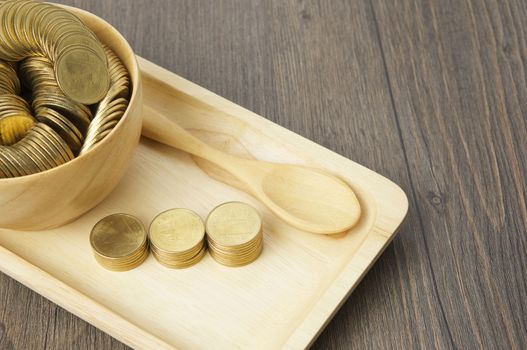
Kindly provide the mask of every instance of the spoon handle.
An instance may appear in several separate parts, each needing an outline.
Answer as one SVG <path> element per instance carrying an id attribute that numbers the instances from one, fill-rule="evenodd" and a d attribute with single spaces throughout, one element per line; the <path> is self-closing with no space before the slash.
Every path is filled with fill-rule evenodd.
<path id="1" fill-rule="evenodd" d="M 206 144 L 191 134 L 180 126 L 173 120 L 163 115 L 146 104 L 144 106 L 142 135 L 159 142 L 205 159 L 210 161 L 233 173 L 238 169 L 243 166 L 239 159 L 218 150 Z"/>

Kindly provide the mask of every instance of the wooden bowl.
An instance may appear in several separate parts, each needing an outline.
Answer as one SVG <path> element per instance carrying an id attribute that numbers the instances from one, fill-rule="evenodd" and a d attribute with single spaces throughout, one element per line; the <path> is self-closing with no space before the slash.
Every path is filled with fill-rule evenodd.
<path id="1" fill-rule="evenodd" d="M 133 51 L 127 42 L 116 29 L 100 18 L 85 11 L 64 6 L 75 13 L 95 32 L 102 42 L 111 47 L 124 63 L 130 74 L 133 87 L 130 103 L 124 116 L 109 135 L 89 152 L 63 165 L 41 173 L 16 178 L 0 179 L 0 227 L 18 230 L 40 230 L 59 226 L 72 221 L 99 204 L 114 188 L 123 176 L 132 157 L 140 137 L 142 121 L 142 90 L 139 70 Z"/>

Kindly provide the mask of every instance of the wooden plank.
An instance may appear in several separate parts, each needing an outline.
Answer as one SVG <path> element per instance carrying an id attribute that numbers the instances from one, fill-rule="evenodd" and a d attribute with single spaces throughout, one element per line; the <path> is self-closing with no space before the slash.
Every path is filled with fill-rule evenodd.
<path id="1" fill-rule="evenodd" d="M 527 8 L 525 1 L 473 0 L 466 2 L 437 0 L 433 1 L 375 1 L 374 6 L 397 117 L 407 155 L 418 212 L 422 224 L 440 302 L 455 348 L 524 348 L 527 343 L 527 281 L 526 277 L 527 257 L 527 212 L 526 207 L 527 185 L 527 130 L 526 126 L 527 100 L 526 78 L 527 30 L 525 23 Z"/>

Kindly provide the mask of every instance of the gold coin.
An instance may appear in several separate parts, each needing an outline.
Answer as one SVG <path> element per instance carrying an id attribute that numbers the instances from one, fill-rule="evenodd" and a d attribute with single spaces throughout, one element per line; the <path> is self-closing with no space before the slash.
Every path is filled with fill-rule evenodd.
<path id="1" fill-rule="evenodd" d="M 5 172 L 4 171 L 0 163 L 0 178 L 9 178 L 10 176 Z"/>
<path id="2" fill-rule="evenodd" d="M 19 96 L 11 94 L 7 94 L 5 95 L 0 95 L 0 144 L 5 145 L 11 145 L 19 141 L 24 137 L 34 124 L 35 121 L 31 115 L 27 102 Z"/>
<path id="3" fill-rule="evenodd" d="M 128 102 L 125 98 L 118 98 L 113 100 L 106 105 L 100 105 L 98 109 L 98 113 L 102 115 L 106 115 L 111 114 L 115 112 L 120 111 L 124 112 L 126 109 Z"/>
<path id="4" fill-rule="evenodd" d="M 101 132 L 97 134 L 92 138 L 88 138 L 86 139 L 82 149 L 81 150 L 80 154 L 83 154 L 90 150 L 94 147 L 108 135 L 112 130 L 111 128 L 110 130 L 106 130 Z"/>
<path id="5" fill-rule="evenodd" d="M 112 84 L 107 94 L 104 98 L 105 99 L 101 100 L 100 105 L 107 105 L 113 100 L 117 98 L 125 98 L 128 102 L 129 88 L 129 84 L 127 83 L 118 82 L 113 84 Z"/>
<path id="6" fill-rule="evenodd" d="M 11 114 L 7 116 L 0 116 L 0 143 L 3 145 L 10 145 L 14 144 L 20 140 L 26 135 L 28 131 L 34 124 L 33 118 L 27 115 L 21 114 Z"/>
<path id="7" fill-rule="evenodd" d="M 45 53 L 48 57 L 52 58 L 55 50 L 54 43 L 56 40 L 55 34 L 52 30 L 59 25 L 60 32 L 66 31 L 71 27 L 84 27 L 84 26 L 78 17 L 66 10 L 57 6 L 50 4 L 40 4 L 44 8 L 36 16 L 33 34 L 41 52 Z M 86 27 L 85 31 L 89 31 Z"/>
<path id="8" fill-rule="evenodd" d="M 5 62 L 0 61 L 0 94 L 12 94 L 16 95 L 20 93 L 21 85 L 15 70 L 11 65 Z"/>
<path id="9" fill-rule="evenodd" d="M 244 254 L 239 253 L 235 253 L 231 252 L 227 253 L 222 252 L 213 247 L 212 248 L 209 244 L 210 251 L 216 254 L 217 256 L 229 261 L 234 262 L 239 262 L 252 261 L 255 255 L 259 255 L 258 251 L 263 247 L 263 244 L 260 244 L 253 249 L 253 250 L 243 253 Z"/>
<path id="10" fill-rule="evenodd" d="M 259 235 L 255 240 L 246 245 L 233 248 L 234 247 L 227 247 L 216 244 L 215 242 L 209 239 L 208 242 L 210 248 L 216 250 L 219 254 L 228 255 L 243 255 L 251 252 L 255 250 L 258 246 L 262 245 L 263 241 L 263 235 Z"/>
<path id="11" fill-rule="evenodd" d="M 78 17 L 66 10 L 56 6 L 38 1 L 0 0 L 0 116 L 0 143 L 10 147 L 1 149 L 0 177 L 24 176 L 47 170 L 71 160 L 85 146 L 90 149 L 110 134 L 126 111 L 130 90 L 130 81 L 126 68 L 111 49 L 101 44 L 97 37 Z M 98 85 L 100 91 L 88 91 L 94 95 L 99 95 L 96 100 L 101 102 L 96 106 L 88 107 L 91 102 L 72 96 L 72 92 L 67 90 L 73 83 L 74 93 L 87 94 L 84 85 Z M 33 118 L 29 104 L 19 97 L 22 85 L 17 73 L 23 78 L 24 89 L 37 118 Z M 188 259 L 194 258 L 200 247 L 195 251 L 186 253 Z M 92 120 L 92 110 L 100 112 L 99 118 Z M 13 61 L 20 61 L 18 69 Z M 89 130 L 90 139 L 85 139 Z M 81 73 L 75 79 L 75 72 Z"/>
<path id="12" fill-rule="evenodd" d="M 149 238 L 153 255 L 164 267 L 181 269 L 192 266 L 201 260 L 206 252 L 205 235 L 205 227 L 199 215 L 187 209 L 172 209 L 162 213 L 155 217 L 150 226 L 149 233 Z"/>
<path id="13" fill-rule="evenodd" d="M 167 263 L 176 264 L 182 264 L 190 261 L 194 259 L 205 246 L 205 243 L 200 243 L 197 247 L 190 252 L 180 255 L 170 255 L 160 251 L 152 245 L 151 248 L 152 252 L 158 261 Z"/>
<path id="14" fill-rule="evenodd" d="M 31 1 L 24 1 L 22 2 L 18 2 L 18 5 L 16 13 L 14 17 L 14 28 L 17 41 L 21 43 L 21 46 L 25 47 L 27 51 L 27 54 L 31 54 L 31 43 L 28 39 L 26 28 L 26 21 L 30 21 L 29 13 L 36 5 Z"/>
<path id="15" fill-rule="evenodd" d="M 60 37 L 66 34 L 70 31 L 75 31 L 84 29 L 80 24 L 71 18 L 54 18 L 52 22 L 48 23 L 48 24 L 44 31 L 45 33 L 45 38 L 41 44 L 42 48 L 46 55 L 48 57 L 52 60 L 56 60 L 56 56 L 60 51 L 57 46 L 57 43 Z"/>
<path id="16" fill-rule="evenodd" d="M 263 244 L 258 246 L 251 252 L 243 255 L 231 254 L 223 254 L 212 248 L 209 249 L 214 259 L 223 263 L 223 262 L 227 261 L 231 264 L 240 264 L 244 265 L 255 260 L 260 254 L 263 248 Z"/>
<path id="17" fill-rule="evenodd" d="M 82 147 L 83 137 L 79 130 L 66 118 L 56 111 L 46 107 L 41 107 L 37 112 L 37 120 L 46 124 L 51 127 L 54 131 L 58 133 L 61 138 L 65 141 L 73 153 L 76 154 L 80 149 Z"/>
<path id="18" fill-rule="evenodd" d="M 87 138 L 94 137 L 99 133 L 105 130 L 108 124 L 113 124 L 119 121 L 121 116 L 123 115 L 124 111 L 116 111 L 106 115 L 98 115 L 98 118 L 93 120 L 89 126 L 87 134 Z"/>
<path id="19" fill-rule="evenodd" d="M 34 110 L 38 113 L 40 108 L 46 107 L 55 110 L 73 123 L 78 130 L 82 133 L 86 132 L 92 116 L 89 108 L 66 97 L 57 84 L 55 74 L 52 63 L 49 59 L 42 57 L 32 57 L 24 60 L 20 66 L 20 69 L 24 77 L 24 81 L 32 87 L 32 92 L 33 98 L 32 105 Z"/>
<path id="20" fill-rule="evenodd" d="M 246 265 L 252 262 L 260 256 L 263 248 L 263 236 L 261 220 L 259 215 L 254 208 L 244 203 L 238 202 L 229 202 L 216 207 L 208 216 L 206 226 L 208 246 L 212 257 L 219 263 L 231 267 L 237 267 Z"/>
<path id="21" fill-rule="evenodd" d="M 120 272 L 128 271 L 137 267 L 141 265 L 146 259 L 150 253 L 147 246 L 146 246 L 137 257 L 132 260 L 119 264 L 112 263 L 107 261 L 106 259 L 102 258 L 96 254 L 94 256 L 96 261 L 102 266 L 106 269 L 111 271 Z"/>
<path id="22" fill-rule="evenodd" d="M 176 253 L 181 254 L 193 249 L 199 244 L 203 242 L 205 235 L 205 228 L 202 220 L 199 215 L 188 209 L 172 209 L 164 212 L 155 217 L 150 226 L 149 233 L 149 237 L 151 244 L 161 251 L 169 253 Z"/>
<path id="23" fill-rule="evenodd" d="M 83 46 L 88 47 L 94 51 L 101 60 L 106 61 L 106 54 L 104 49 L 96 37 L 82 28 L 74 29 L 76 28 L 68 28 L 68 30 L 60 33 L 55 42 L 57 52 L 62 52 L 66 48 L 72 45 L 77 44 Z"/>
<path id="24" fill-rule="evenodd" d="M 93 132 L 96 134 L 99 129 L 104 127 L 106 123 L 120 120 L 121 117 L 124 113 L 127 107 L 127 102 L 124 98 L 119 98 L 114 100 L 108 105 L 103 108 L 97 112 L 96 118 L 92 120 L 88 133 Z"/>
<path id="25" fill-rule="evenodd" d="M 85 142 L 79 153 L 81 155 L 88 152 L 100 142 L 118 123 L 126 111 L 128 105 L 129 83 L 128 72 L 120 60 L 109 47 L 104 46 L 104 48 L 109 66 L 111 85 L 107 95 L 101 101 L 98 106 L 94 117 L 86 133 Z"/>
<path id="26" fill-rule="evenodd" d="M 28 175 L 29 170 L 27 165 L 25 163 L 19 156 L 11 146 L 6 149 L 7 153 L 6 154 L 9 159 L 13 165 L 15 170 L 17 174 L 17 176 L 23 176 Z"/>
<path id="27" fill-rule="evenodd" d="M 60 153 L 53 144 L 53 140 L 47 135 L 45 131 L 41 130 L 39 122 L 31 131 L 29 137 L 37 144 L 39 149 L 45 154 L 45 159 L 51 164 L 51 168 L 58 166 L 64 163 L 64 161 Z"/>
<path id="28" fill-rule="evenodd" d="M 6 60 L 18 60 L 31 55 L 45 55 L 54 60 L 58 60 L 59 71 L 65 71 L 73 75 L 68 78 L 61 75 L 58 80 L 64 84 L 59 84 L 68 96 L 80 91 L 84 97 L 91 98 L 95 95 L 99 95 L 104 88 L 104 75 L 108 75 L 103 47 L 91 30 L 84 25 L 80 19 L 68 11 L 54 5 L 30 1 L 6 1 L 0 7 L 0 17 L 3 18 L 0 34 L 3 44 L 0 50 L 0 57 Z M 85 56 L 79 59 L 79 50 L 70 49 L 68 44 L 72 44 L 84 52 Z M 92 87 L 96 90 L 90 92 L 91 96 L 87 94 L 83 87 Z M 93 51 L 100 60 L 89 59 Z M 91 103 L 96 101 L 89 101 L 81 99 L 77 102 Z M 71 83 L 80 84 L 73 91 Z M 103 72 L 96 69 L 104 66 Z M 89 70 L 95 68 L 94 72 Z"/>
<path id="29" fill-rule="evenodd" d="M 2 169 L 2 172 L 6 174 L 8 178 L 14 177 L 18 176 L 16 172 L 11 168 L 13 167 L 9 161 L 7 161 L 5 153 L 6 153 L 5 148 L 7 147 L 1 146 L 0 147 L 0 165 Z"/>
<path id="30" fill-rule="evenodd" d="M 97 138 L 100 134 L 109 129 L 113 129 L 117 125 L 125 111 L 120 111 L 115 111 L 110 114 L 106 115 L 100 115 L 99 114 L 100 118 L 94 119 L 91 123 L 89 127 L 86 135 L 86 139 L 92 139 Z"/>
<path id="31" fill-rule="evenodd" d="M 74 158 L 73 154 L 71 150 L 58 134 L 50 127 L 43 123 L 38 123 L 34 128 L 35 132 L 40 133 L 47 142 L 48 146 L 58 152 L 60 158 L 59 165 L 63 164 Z"/>
<path id="32" fill-rule="evenodd" d="M 2 159 L 3 157 L 4 150 L 6 147 L 0 145 L 0 178 L 8 178 L 12 177 L 12 175 L 10 171 L 6 165 L 4 163 Z"/>
<path id="33" fill-rule="evenodd" d="M 69 100 L 66 96 L 53 94 L 47 95 L 42 94 L 42 95 L 34 98 L 32 102 L 33 109 L 38 111 L 42 107 L 47 107 L 55 110 L 65 116 L 83 133 L 88 129 L 90 123 L 89 112 L 85 110 L 83 105 L 76 103 L 72 103 L 73 101 Z"/>
<path id="34" fill-rule="evenodd" d="M 239 202 L 229 202 L 220 205 L 213 210 L 208 216 L 206 226 L 207 235 L 215 242 L 223 246 L 237 246 L 245 244 L 257 238 L 262 228 L 261 219 L 257 211 L 247 204 Z"/>
<path id="35" fill-rule="evenodd" d="M 55 72 L 58 84 L 64 93 L 74 101 L 85 104 L 93 104 L 98 102 L 103 99 L 109 88 L 110 80 L 107 63 L 98 56 L 96 52 L 85 46 L 79 45 L 72 45 L 64 49 L 57 58 L 55 65 Z"/>
<path id="36" fill-rule="evenodd" d="M 245 243 L 236 245 L 227 245 L 223 244 L 220 242 L 215 241 L 211 235 L 207 234 L 207 239 L 213 246 L 218 247 L 226 251 L 233 251 L 237 252 L 242 251 L 248 249 L 254 248 L 259 239 L 263 238 L 263 234 L 260 232 L 257 236 L 250 240 Z"/>
<path id="37" fill-rule="evenodd" d="M 0 169 L 1 167 L 3 173 L 8 177 L 15 177 L 17 176 L 17 172 L 13 169 L 13 165 L 6 159 L 6 155 L 7 151 L 6 152 L 7 147 L 1 146 L 0 147 Z"/>
<path id="38" fill-rule="evenodd" d="M 12 151 L 14 157 L 21 168 L 21 171 L 23 175 L 30 175 L 39 172 L 39 169 L 37 165 L 25 152 L 21 151 L 19 147 L 11 147 L 11 151 Z"/>
<path id="39" fill-rule="evenodd" d="M 148 249 L 148 245 L 146 242 L 140 246 L 134 253 L 127 256 L 116 258 L 110 258 L 102 255 L 96 251 L 94 251 L 95 256 L 100 259 L 104 261 L 105 265 L 110 266 L 127 266 L 132 264 L 136 261 L 140 259 L 144 255 L 144 251 Z"/>
<path id="40" fill-rule="evenodd" d="M 44 7 L 42 3 L 38 3 L 27 1 L 30 5 L 23 11 L 22 15 L 18 16 L 15 21 L 17 29 L 24 37 L 23 42 L 27 43 L 27 47 L 30 55 L 36 55 L 39 51 L 38 43 L 35 38 L 33 34 L 33 30 L 36 29 L 36 25 L 39 13 L 43 11 Z"/>
<path id="41" fill-rule="evenodd" d="M 64 140 L 57 132 L 47 125 L 43 123 L 40 123 L 42 127 L 47 129 L 47 131 L 54 140 L 54 144 L 56 145 L 64 159 L 66 163 L 67 162 L 71 160 L 75 157 L 73 153 L 68 145 Z"/>
<path id="42" fill-rule="evenodd" d="M 244 260 L 237 261 L 231 258 L 227 259 L 217 254 L 214 250 L 210 250 L 211 257 L 216 261 L 222 264 L 223 265 L 230 267 L 240 267 L 245 266 L 255 261 L 261 254 L 263 250 L 263 246 L 260 246 L 254 253 L 254 255 Z"/>
<path id="43" fill-rule="evenodd" d="M 18 61 L 25 57 L 24 56 L 20 48 L 16 46 L 16 42 L 10 37 L 11 31 L 11 24 L 9 20 L 11 8 L 16 5 L 16 1 L 9 1 L 4 3 L 0 7 L 0 17 L 2 20 L 0 33 L 0 37 L 2 45 L 0 45 L 0 58 L 7 61 Z"/>
<path id="44" fill-rule="evenodd" d="M 153 249 L 152 251 L 154 256 L 158 261 L 159 263 L 168 268 L 179 269 L 189 268 L 189 267 L 193 266 L 202 260 L 202 259 L 206 253 L 206 246 L 202 246 L 201 248 L 195 256 L 190 259 L 183 261 L 172 261 L 164 259 L 160 259 L 159 257 Z"/>
<path id="45" fill-rule="evenodd" d="M 17 163 L 12 156 L 10 147 L 5 147 L 2 151 L 2 152 L 1 156 L 4 163 L 14 178 L 15 177 L 21 176 L 23 175 L 20 171 L 19 167 Z"/>
<path id="46" fill-rule="evenodd" d="M 17 143 L 14 147 L 16 147 L 19 151 L 23 153 L 32 160 L 32 162 L 36 165 L 37 169 L 36 173 L 37 172 L 41 172 L 45 171 L 49 168 L 43 160 L 38 155 L 28 143 L 27 140 L 26 142 L 27 137 L 21 141 Z"/>
<path id="47" fill-rule="evenodd" d="M 45 145 L 43 146 L 38 142 L 38 138 L 35 132 L 30 131 L 30 132 L 21 142 L 27 146 L 31 153 L 35 155 L 45 166 L 46 170 L 53 168 L 57 165 L 53 159 L 53 156 L 49 153 L 48 149 Z"/>
<path id="48" fill-rule="evenodd" d="M 106 217 L 99 221 L 93 228 L 90 235 L 90 242 L 96 259 L 105 267 L 117 270 L 127 270 L 134 267 L 143 262 L 148 254 L 148 244 L 146 231 L 140 220 L 131 215 L 125 214 L 114 214 Z"/>
<path id="49" fill-rule="evenodd" d="M 161 262 L 165 262 L 167 264 L 185 264 L 190 261 L 194 260 L 195 258 L 204 247 L 204 245 L 200 245 L 197 250 L 192 253 L 192 255 L 189 255 L 183 258 L 184 257 L 178 257 L 176 258 L 172 256 L 168 256 L 157 250 L 155 247 L 151 246 L 151 250 L 156 259 Z"/>

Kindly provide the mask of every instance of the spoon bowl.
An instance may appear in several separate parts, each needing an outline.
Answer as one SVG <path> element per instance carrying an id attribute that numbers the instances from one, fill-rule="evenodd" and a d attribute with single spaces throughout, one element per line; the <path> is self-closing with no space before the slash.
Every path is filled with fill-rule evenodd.
<path id="1" fill-rule="evenodd" d="M 306 231 L 322 234 L 330 234 L 343 232 L 354 226 L 361 214 L 360 205 L 355 195 L 349 186 L 341 180 L 334 176 L 314 169 L 284 164 L 276 164 L 273 170 L 265 175 L 261 183 L 262 195 L 260 199 L 285 221 L 293 226 Z"/>

